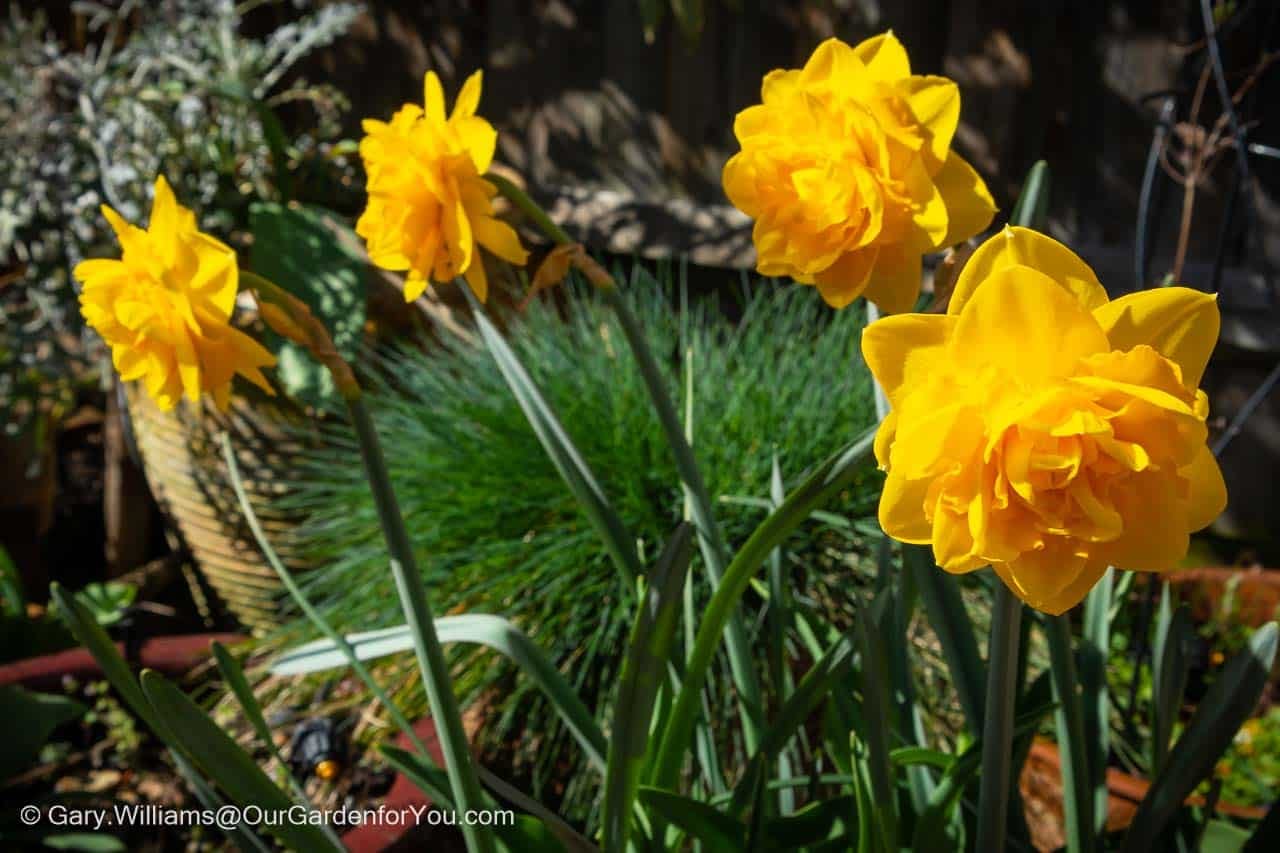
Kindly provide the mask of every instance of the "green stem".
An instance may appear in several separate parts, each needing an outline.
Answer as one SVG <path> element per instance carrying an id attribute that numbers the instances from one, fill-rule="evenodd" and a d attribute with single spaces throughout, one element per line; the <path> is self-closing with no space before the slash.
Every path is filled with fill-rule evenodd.
<path id="1" fill-rule="evenodd" d="M 685 489 L 705 566 L 713 591 L 719 587 L 725 572 L 727 548 L 712 509 L 709 494 L 665 380 L 638 321 L 615 282 L 612 287 L 603 287 L 604 298 L 618 320 L 639 369 Z M 741 705 L 744 740 L 749 752 L 754 752 L 759 740 L 761 704 L 760 686 L 752 662 L 746 629 L 735 606 L 728 623 L 726 641 L 730 666 Z M 565 245 L 575 242 L 522 189 L 503 177 L 490 174 L 485 177 L 549 237 L 558 244 Z"/>
<path id="2" fill-rule="evenodd" d="M 720 528 L 713 514 L 708 492 L 671 396 L 638 321 L 621 292 L 615 289 L 605 291 L 605 298 L 617 317 L 647 388 L 686 492 L 689 507 L 698 536 L 704 564 L 713 591 L 720 586 L 725 570 L 727 551 Z M 729 620 L 725 638 L 730 666 L 741 706 L 744 741 L 748 752 L 754 752 L 759 740 L 761 703 L 760 686 L 753 666 L 747 634 L 739 611 L 736 607 Z"/>
<path id="3" fill-rule="evenodd" d="M 727 567 L 721 585 L 716 589 L 702 614 L 693 649 L 689 656 L 682 685 L 664 730 L 652 773 L 655 786 L 673 790 L 686 753 L 698 707 L 701 689 L 725 629 L 752 577 L 773 550 L 820 505 L 851 484 L 862 471 L 873 445 L 875 428 L 871 428 L 851 444 L 825 462 L 773 512 L 758 526 Z"/>
<path id="4" fill-rule="evenodd" d="M 423 581 L 416 562 L 374 426 L 360 396 L 346 399 L 358 440 L 365 469 L 388 547 L 391 566 L 406 619 L 412 631 L 415 649 L 444 758 L 456 809 L 460 812 L 484 809 L 485 803 L 453 690 L 447 663 L 437 636 Z M 489 853 L 495 849 L 490 829 L 460 821 L 468 850 Z"/>
<path id="5" fill-rule="evenodd" d="M 222 433 L 223 454 L 232 487 L 250 530 L 266 559 L 294 601 L 313 625 L 340 650 L 353 670 L 374 696 L 387 710 L 392 720 L 424 760 L 433 761 L 432 756 L 410 722 L 385 690 L 376 680 L 345 637 L 316 609 L 290 572 L 283 564 L 266 535 L 244 489 L 241 475 L 228 434 Z"/>
<path id="6" fill-rule="evenodd" d="M 508 179 L 494 173 L 488 173 L 483 177 L 493 185 L 543 232 L 557 244 L 566 245 L 576 242 L 550 218 L 548 214 L 519 187 Z"/>
<path id="7" fill-rule="evenodd" d="M 1068 852 L 1081 853 L 1093 850 L 1093 794 L 1090 782 L 1083 711 L 1072 647 L 1069 616 L 1046 616 L 1043 621 L 1051 657 L 1051 676 L 1058 708 L 1055 713 L 1062 769 Z"/>
<path id="8" fill-rule="evenodd" d="M 982 851 L 1004 851 L 1010 798 L 1011 755 L 1022 605 L 1005 584 L 1001 582 L 996 584 L 992 611 L 988 663 L 989 667 L 985 711 L 976 849 Z"/>

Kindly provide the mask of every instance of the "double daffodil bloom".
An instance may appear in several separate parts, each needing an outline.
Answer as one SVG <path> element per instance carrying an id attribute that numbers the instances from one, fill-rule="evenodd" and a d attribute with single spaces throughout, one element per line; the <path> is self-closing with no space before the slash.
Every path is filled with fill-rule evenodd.
<path id="1" fill-rule="evenodd" d="M 1079 603 L 1107 567 L 1158 572 L 1173 569 L 1187 553 L 1189 534 L 1210 524 L 1226 506 L 1226 491 L 1221 472 L 1206 444 L 1207 397 L 1198 387 L 1220 329 L 1215 297 L 1184 287 L 1160 288 L 1110 300 L 1091 269 L 1064 245 L 1027 228 L 1008 228 L 979 247 L 960 274 L 947 315 L 908 314 L 883 318 L 865 330 L 862 347 L 866 362 L 887 393 L 892 409 L 877 434 L 875 453 L 888 475 L 878 513 L 884 530 L 899 541 L 932 545 L 939 566 L 957 574 L 990 565 L 1017 596 L 1036 609 L 1056 615 Z"/>
<path id="2" fill-rule="evenodd" d="M 81 314 L 110 347 L 115 368 L 124 381 L 140 380 L 161 409 L 171 410 L 182 396 L 195 403 L 207 392 L 221 409 L 227 407 L 233 378 L 237 373 L 270 393 L 275 393 L 259 369 L 274 365 L 276 359 L 257 342 L 230 324 L 238 287 L 238 269 L 234 250 L 213 237 L 198 230 L 193 212 L 179 204 L 165 178 L 156 178 L 150 221 L 146 230 L 133 226 L 106 204 L 101 209 L 115 232 L 122 248 L 122 258 L 85 260 L 72 273 L 83 285 L 80 295 Z"/>
<path id="3" fill-rule="evenodd" d="M 355 229 L 366 240 L 371 261 L 381 268 L 407 272 L 404 294 L 408 302 L 423 294 L 428 281 L 446 282 L 462 275 L 482 301 L 487 295 L 487 277 L 477 246 L 481 246 L 513 264 L 523 265 L 528 257 L 512 227 L 494 217 L 492 201 L 498 190 L 482 176 L 492 164 L 498 134 L 489 122 L 475 114 L 481 94 L 482 73 L 477 71 L 465 82 L 448 117 L 441 83 L 435 72 L 427 72 L 424 85 L 424 108 L 406 103 L 389 122 L 364 120 L 365 136 L 359 148 L 367 173 L 368 204 Z"/>
<path id="4" fill-rule="evenodd" d="M 891 32 L 852 47 L 833 37 L 818 47 L 802 70 L 774 70 L 763 79 L 761 104 L 747 108 L 736 117 L 734 131 L 742 149 L 723 168 L 723 185 L 730 202 L 756 220 L 753 232 L 758 272 L 816 286 L 829 304 L 840 309 L 862 294 L 888 312 L 910 311 L 920 291 L 923 254 L 960 243 L 988 227 L 996 209 L 989 192 L 973 168 L 950 148 L 961 110 L 957 84 L 943 77 L 912 75 L 906 50 Z"/>

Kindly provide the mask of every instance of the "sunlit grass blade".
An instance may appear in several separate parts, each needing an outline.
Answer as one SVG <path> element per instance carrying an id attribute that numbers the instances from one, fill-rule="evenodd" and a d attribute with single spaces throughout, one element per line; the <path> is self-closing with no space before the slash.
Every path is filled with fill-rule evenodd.
<path id="1" fill-rule="evenodd" d="M 1069 616 L 1064 615 L 1046 616 L 1042 619 L 1051 657 L 1051 674 L 1058 708 L 1055 712 L 1055 725 L 1058 738 L 1063 784 L 1063 796 L 1066 826 L 1067 850 L 1076 853 L 1094 850 L 1093 792 L 1090 777 L 1088 750 L 1085 735 L 1083 704 L 1076 672 Z"/>
<path id="2" fill-rule="evenodd" d="M 557 417 L 506 340 L 489 319 L 464 282 L 459 285 L 468 298 L 481 337 L 543 447 L 601 538 L 616 567 L 629 584 L 642 574 L 634 539 L 611 505 L 597 479 Z"/>
<path id="3" fill-rule="evenodd" d="M 758 526 L 730 563 L 719 587 L 703 612 L 693 652 L 690 656 L 681 690 L 661 740 L 653 778 L 655 787 L 672 788 L 686 754 L 698 705 L 700 691 L 722 637 L 724 629 L 752 578 L 771 552 L 816 508 L 853 483 L 865 471 L 874 439 L 874 427 L 830 457 L 787 497 L 785 501 Z"/>
<path id="4" fill-rule="evenodd" d="M 683 522 L 671 535 L 651 574 L 642 598 L 628 646 L 616 699 L 612 731 L 610 736 L 603 802 L 603 834 L 605 850 L 625 850 L 631 827 L 631 814 L 640 781 L 640 772 L 648 747 L 655 698 L 663 682 L 678 628 L 679 613 L 691 555 L 692 528 Z"/>

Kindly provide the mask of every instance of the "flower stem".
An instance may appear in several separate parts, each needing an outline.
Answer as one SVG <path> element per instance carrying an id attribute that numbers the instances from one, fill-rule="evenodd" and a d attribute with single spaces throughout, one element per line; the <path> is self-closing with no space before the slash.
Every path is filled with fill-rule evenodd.
<path id="1" fill-rule="evenodd" d="M 456 809 L 461 813 L 486 807 L 456 701 L 447 664 L 435 628 L 434 620 L 374 425 L 364 404 L 362 392 L 348 363 L 338 354 L 326 327 L 303 302 L 274 283 L 249 271 L 241 271 L 242 282 L 254 291 L 264 309 L 263 317 L 277 332 L 304 346 L 329 370 L 347 406 L 356 434 L 367 478 L 389 552 L 390 564 L 406 620 L 413 634 L 414 647 L 445 762 Z M 469 850 L 490 853 L 495 849 L 491 829 L 463 823 L 462 830 Z"/>
<path id="2" fill-rule="evenodd" d="M 343 655 L 352 669 L 374 696 L 386 709 L 391 718 L 423 760 L 433 761 L 430 752 L 409 721 L 387 692 L 376 680 L 369 669 L 359 658 L 348 640 L 314 606 L 291 573 L 283 564 L 267 537 L 245 491 L 229 434 L 224 432 L 221 437 L 224 460 L 228 468 L 232 487 L 249 528 L 265 557 L 294 601 L 308 619 Z"/>
<path id="3" fill-rule="evenodd" d="M 485 808 L 484 800 L 454 694 L 446 660 L 437 636 L 423 581 L 417 565 L 373 423 L 360 395 L 347 399 L 348 409 L 356 432 L 365 469 L 389 551 L 391 567 L 407 622 L 411 629 L 415 648 L 446 766 L 456 809 L 462 813 Z M 485 853 L 494 850 L 492 834 L 485 828 L 460 822 L 468 849 Z"/>
<path id="4" fill-rule="evenodd" d="M 638 320 L 611 276 L 594 276 L 592 282 L 603 291 L 605 300 L 617 318 L 639 369 L 685 489 L 692 519 L 697 530 L 703 560 L 713 591 L 719 587 L 727 564 L 727 549 L 713 512 L 708 491 L 662 372 L 654 357 Z M 752 662 L 747 633 L 739 613 L 735 610 L 727 626 L 725 639 L 730 667 L 741 703 L 744 742 L 749 753 L 754 752 L 759 742 L 761 703 L 760 687 Z M 541 207 L 512 182 L 500 176 L 491 174 L 486 176 L 505 196 L 555 242 L 564 245 L 572 243 L 570 236 L 556 225 Z"/>
<path id="5" fill-rule="evenodd" d="M 976 849 L 983 851 L 1004 851 L 1009 808 L 1012 757 L 1011 753 L 1022 604 L 1004 583 L 996 583 L 992 607 L 991 628 L 988 656 L 989 667 L 985 711 Z"/>
<path id="6" fill-rule="evenodd" d="M 1051 657 L 1051 677 L 1058 708 L 1054 713 L 1060 748 L 1068 852 L 1081 853 L 1093 850 L 1093 797 L 1087 757 L 1083 711 L 1071 641 L 1070 619 L 1065 615 L 1046 616 L 1043 621 Z"/>

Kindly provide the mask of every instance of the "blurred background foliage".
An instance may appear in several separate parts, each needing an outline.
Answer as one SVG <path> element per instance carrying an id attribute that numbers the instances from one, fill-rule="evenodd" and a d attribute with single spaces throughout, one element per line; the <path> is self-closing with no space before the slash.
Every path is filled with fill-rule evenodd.
<path id="1" fill-rule="evenodd" d="M 347 99 L 330 84 L 288 75 L 303 57 L 347 32 L 360 8 L 352 3 L 330 3 L 258 38 L 241 33 L 244 5 L 222 0 L 167 0 L 153 4 L 127 0 L 119 3 L 74 2 L 68 11 L 75 17 L 72 38 L 57 38 L 45 9 L 11 5 L 0 27 L 0 141 L 4 162 L 0 174 L 0 257 L 6 285 L 0 293 L 0 415 L 10 432 L 26 427 L 35 413 L 65 411 L 73 398 L 72 385 L 97 378 L 87 367 L 102 353 L 94 337 L 83 333 L 70 272 L 79 260 L 114 250 L 114 238 L 97 208 L 108 203 L 131 222 L 145 221 L 153 176 L 164 173 L 183 202 L 200 212 L 202 228 L 238 244 L 255 200 L 285 201 L 317 194 L 335 204 L 334 189 L 350 183 L 352 146 L 339 138 Z M 288 109 L 292 127 L 287 134 L 278 115 Z"/>

